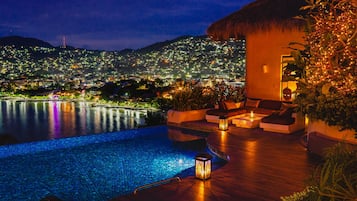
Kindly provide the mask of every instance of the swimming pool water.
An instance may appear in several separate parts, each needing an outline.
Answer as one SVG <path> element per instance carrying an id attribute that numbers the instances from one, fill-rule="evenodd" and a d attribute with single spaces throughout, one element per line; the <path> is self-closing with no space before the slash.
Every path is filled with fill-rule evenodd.
<path id="1" fill-rule="evenodd" d="M 39 200 L 49 195 L 53 195 L 63 200 L 89 201 L 104 200 L 133 192 L 136 187 L 146 184 L 176 176 L 184 176 L 193 175 L 194 157 L 198 152 L 207 151 L 205 146 L 187 146 L 181 143 L 174 143 L 167 138 L 167 126 L 156 127 L 118 132 L 99 135 L 78 137 L 33 143 L 4 146 L 0 147 L 0 200 Z"/>

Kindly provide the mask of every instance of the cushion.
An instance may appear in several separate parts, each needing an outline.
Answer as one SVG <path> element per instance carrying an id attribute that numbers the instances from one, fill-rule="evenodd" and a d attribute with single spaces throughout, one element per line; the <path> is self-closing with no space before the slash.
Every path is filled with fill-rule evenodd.
<path id="1" fill-rule="evenodd" d="M 275 114 L 271 114 L 273 115 L 270 115 L 261 119 L 261 122 L 266 123 L 276 124 L 285 125 L 290 125 L 294 123 L 295 121 L 295 119 L 291 117 L 283 117 Z"/>
<path id="2" fill-rule="evenodd" d="M 294 112 L 294 108 L 290 107 L 288 108 L 286 108 L 280 111 L 278 115 L 282 117 L 291 117 L 293 112 Z"/>
<path id="3" fill-rule="evenodd" d="M 259 108 L 251 107 L 244 107 L 244 109 L 245 109 L 250 112 L 250 111 L 254 111 L 255 113 L 255 109 L 256 110 Z M 256 113 L 258 113 L 257 111 Z"/>
<path id="4" fill-rule="evenodd" d="M 246 113 L 247 112 L 246 110 L 241 108 L 236 108 L 238 109 L 229 110 L 229 112 L 228 112 L 224 115 L 222 116 L 226 117 L 226 118 L 235 116 Z"/>
<path id="5" fill-rule="evenodd" d="M 257 107 L 262 108 L 274 110 L 280 110 L 282 106 L 282 102 L 281 101 L 271 100 L 262 100 L 259 102 L 259 106 Z"/>
<path id="6" fill-rule="evenodd" d="M 281 109 L 289 108 L 292 107 L 290 108 L 295 108 L 299 106 L 296 104 L 289 103 L 285 102 L 283 102 L 281 106 Z"/>
<path id="7" fill-rule="evenodd" d="M 246 102 L 243 101 L 235 103 L 238 109 L 239 108 L 243 108 L 245 103 Z"/>
<path id="8" fill-rule="evenodd" d="M 206 111 L 207 116 L 208 115 L 221 116 L 222 116 L 228 113 L 227 112 L 227 111 L 222 110 L 218 109 L 213 109 L 211 110 Z"/>
<path id="9" fill-rule="evenodd" d="M 268 109 L 262 108 L 255 108 L 251 110 L 255 112 L 254 113 L 260 114 L 269 115 L 275 112 L 275 110 Z"/>
<path id="10" fill-rule="evenodd" d="M 260 100 L 258 99 L 250 99 L 248 98 L 245 103 L 245 107 L 250 107 L 257 108 L 259 104 Z"/>
<path id="11" fill-rule="evenodd" d="M 235 102 L 227 100 L 228 101 L 224 101 L 224 104 L 227 110 L 237 109 L 238 108 Z"/>
<path id="12" fill-rule="evenodd" d="M 227 110 L 213 109 L 206 111 L 206 115 L 220 116 L 228 118 L 229 117 L 230 117 L 242 114 L 248 112 L 245 109 L 241 108 L 236 108 L 238 109 Z"/>

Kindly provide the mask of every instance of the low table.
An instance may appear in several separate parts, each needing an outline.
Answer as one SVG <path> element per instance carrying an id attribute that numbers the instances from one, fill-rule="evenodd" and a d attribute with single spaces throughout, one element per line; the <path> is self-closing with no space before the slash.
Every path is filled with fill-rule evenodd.
<path id="1" fill-rule="evenodd" d="M 254 128 L 258 127 L 260 122 L 262 118 L 266 116 L 267 115 L 255 114 L 252 116 L 251 117 L 251 113 L 246 113 L 237 117 L 232 120 L 232 124 L 233 124 L 238 127 L 247 128 Z"/>

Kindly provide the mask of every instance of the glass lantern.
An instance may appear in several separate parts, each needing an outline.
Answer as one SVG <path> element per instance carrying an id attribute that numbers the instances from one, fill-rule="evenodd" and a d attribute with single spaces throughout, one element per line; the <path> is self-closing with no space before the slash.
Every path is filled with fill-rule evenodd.
<path id="1" fill-rule="evenodd" d="M 212 156 L 207 153 L 202 153 L 195 156 L 195 177 L 199 179 L 204 180 L 209 179 L 211 176 L 211 170 L 212 166 L 211 164 Z"/>
<path id="2" fill-rule="evenodd" d="M 226 117 L 222 116 L 220 116 L 219 119 L 219 130 L 225 131 L 228 130 L 228 119 Z"/>

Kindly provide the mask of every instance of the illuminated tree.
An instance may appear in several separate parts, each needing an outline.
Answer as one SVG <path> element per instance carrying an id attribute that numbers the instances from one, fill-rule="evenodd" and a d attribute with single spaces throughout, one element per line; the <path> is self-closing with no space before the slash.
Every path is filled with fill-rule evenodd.
<path id="1" fill-rule="evenodd" d="M 315 86 L 328 83 L 340 93 L 345 94 L 352 93 L 356 93 L 357 85 L 357 66 L 357 58 L 356 53 L 357 43 L 356 39 L 357 33 L 357 28 L 356 7 L 353 5 L 352 0 L 308 0 L 308 5 L 303 8 L 308 10 L 308 22 L 312 24 L 310 25 L 306 37 L 307 44 L 310 48 L 310 56 L 306 68 L 306 76 L 308 84 Z"/>
<path id="2" fill-rule="evenodd" d="M 307 5 L 301 9 L 306 11 L 305 19 L 307 23 L 306 42 L 304 51 L 300 51 L 300 63 L 304 64 L 305 72 L 304 79 L 299 80 L 298 96 L 295 101 L 299 105 L 302 112 L 309 115 L 312 119 L 319 119 L 324 121 L 330 125 L 336 125 L 340 126 L 344 129 L 357 129 L 357 58 L 356 54 L 357 50 L 357 33 L 356 0 L 307 0 Z"/>

